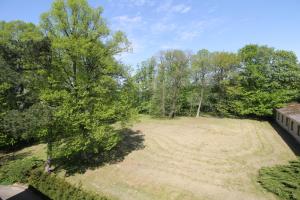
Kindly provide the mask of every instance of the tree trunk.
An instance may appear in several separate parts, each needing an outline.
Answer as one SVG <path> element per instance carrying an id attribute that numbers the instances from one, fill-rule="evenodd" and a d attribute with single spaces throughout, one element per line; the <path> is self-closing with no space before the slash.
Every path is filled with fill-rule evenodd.
<path id="1" fill-rule="evenodd" d="M 203 99 L 204 88 L 202 86 L 201 91 L 200 98 L 197 111 L 196 117 L 199 117 L 200 116 L 200 112 L 201 106 Z"/>
<path id="2" fill-rule="evenodd" d="M 162 87 L 162 100 L 161 105 L 162 103 L 161 107 L 162 105 L 161 110 L 163 118 L 165 115 L 165 82 L 163 78 Z"/>
<path id="3" fill-rule="evenodd" d="M 175 88 L 174 93 L 174 97 L 173 95 L 171 110 L 169 114 L 169 118 L 174 118 L 175 117 L 176 109 L 177 95 L 177 88 Z"/>
<path id="4" fill-rule="evenodd" d="M 194 104 L 190 103 L 189 116 L 192 116 L 193 105 Z"/>
<path id="5" fill-rule="evenodd" d="M 52 151 L 52 143 L 50 142 L 48 142 L 47 147 L 47 159 L 45 165 L 45 172 L 50 173 L 51 173 L 51 167 Z"/>
<path id="6" fill-rule="evenodd" d="M 45 163 L 45 172 L 50 173 L 51 173 L 51 167 L 52 151 L 52 141 L 51 137 L 53 136 L 52 131 L 52 127 L 51 127 L 47 130 L 49 130 L 47 137 L 47 159 Z M 52 121 L 52 117 L 51 116 L 49 120 Z"/>
<path id="7" fill-rule="evenodd" d="M 73 81 L 75 96 L 76 100 L 75 98 L 76 102 L 78 102 L 78 95 L 77 80 L 77 63 L 73 61 L 72 65 L 73 73 Z"/>

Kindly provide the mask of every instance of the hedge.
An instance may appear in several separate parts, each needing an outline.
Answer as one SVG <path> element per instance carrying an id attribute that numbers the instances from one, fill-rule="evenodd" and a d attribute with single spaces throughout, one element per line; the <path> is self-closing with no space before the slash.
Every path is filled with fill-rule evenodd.
<path id="1" fill-rule="evenodd" d="M 300 200 L 300 157 L 299 159 L 294 161 L 290 161 L 289 165 L 281 165 L 273 167 L 267 167 L 260 169 L 259 174 L 258 180 L 261 185 L 267 190 L 275 194 L 281 198 L 279 199 L 288 200 Z"/>
<path id="2" fill-rule="evenodd" d="M 69 199 L 76 200 L 110 200 L 106 197 L 100 196 L 100 195 L 89 192 L 84 191 L 80 186 L 75 186 L 67 182 L 63 179 L 58 177 L 57 176 L 52 174 L 48 174 L 39 169 L 32 171 L 30 176 L 28 180 L 29 184 L 42 193 L 51 199 L 56 200 L 71 200 Z"/>

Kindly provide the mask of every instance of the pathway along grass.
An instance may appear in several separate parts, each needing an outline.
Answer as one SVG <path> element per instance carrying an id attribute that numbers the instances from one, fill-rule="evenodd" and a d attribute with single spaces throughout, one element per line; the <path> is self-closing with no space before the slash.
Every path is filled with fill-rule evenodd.
<path id="1" fill-rule="evenodd" d="M 288 200 L 300 200 L 300 158 L 298 158 L 298 160 L 289 162 L 289 165 L 286 165 L 271 167 L 262 168 L 259 173 L 259 181 L 263 187 L 269 191 L 274 193 L 280 197 L 281 199 Z"/>

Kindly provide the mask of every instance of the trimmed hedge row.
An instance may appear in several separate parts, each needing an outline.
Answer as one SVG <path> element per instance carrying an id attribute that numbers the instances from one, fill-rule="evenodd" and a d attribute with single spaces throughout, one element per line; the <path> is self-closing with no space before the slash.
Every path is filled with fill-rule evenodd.
<path id="1" fill-rule="evenodd" d="M 51 174 L 44 173 L 42 170 L 38 169 L 34 170 L 33 170 L 28 180 L 29 184 L 42 193 L 51 199 L 56 200 L 109 200 L 108 198 L 89 192 L 84 191 L 80 186 L 78 187 L 71 184 L 67 182 L 63 179 Z"/>

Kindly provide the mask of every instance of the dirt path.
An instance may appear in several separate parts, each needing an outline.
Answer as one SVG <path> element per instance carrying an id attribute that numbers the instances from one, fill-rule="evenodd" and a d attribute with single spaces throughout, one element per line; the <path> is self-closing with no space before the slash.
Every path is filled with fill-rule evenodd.
<path id="1" fill-rule="evenodd" d="M 276 199 L 273 195 L 264 191 L 256 181 L 257 171 L 263 166 L 285 163 L 296 157 L 268 122 L 262 122 L 251 120 L 205 118 L 183 118 L 175 120 L 144 120 L 133 127 L 134 130 L 139 130 L 144 136 L 144 142 L 145 148 L 131 153 L 122 162 L 88 171 L 84 174 L 72 176 L 68 180 L 72 182 L 81 182 L 84 187 L 97 191 L 101 191 L 108 195 L 116 197 L 122 200 L 178 199 L 229 200 L 253 200 Z"/>

